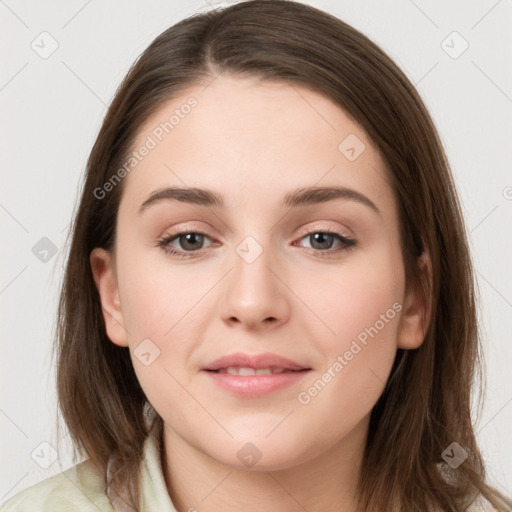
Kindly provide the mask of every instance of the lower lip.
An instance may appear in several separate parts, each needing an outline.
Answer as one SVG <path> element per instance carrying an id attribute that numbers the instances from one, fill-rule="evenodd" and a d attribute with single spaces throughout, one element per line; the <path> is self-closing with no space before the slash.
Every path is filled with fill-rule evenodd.
<path id="1" fill-rule="evenodd" d="M 257 397 L 266 395 L 270 393 L 294 384 L 298 382 L 310 373 L 310 369 L 301 371 L 285 372 L 277 374 L 242 376 L 210 371 L 204 371 L 219 387 L 236 395 L 246 397 Z"/>

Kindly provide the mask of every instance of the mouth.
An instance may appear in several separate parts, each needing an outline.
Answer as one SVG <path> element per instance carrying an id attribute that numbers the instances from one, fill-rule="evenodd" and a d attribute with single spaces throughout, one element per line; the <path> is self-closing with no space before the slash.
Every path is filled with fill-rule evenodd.
<path id="1" fill-rule="evenodd" d="M 273 375 L 277 374 L 288 373 L 305 372 L 310 370 L 310 368 L 295 369 L 296 370 L 279 367 L 256 368 L 250 367 L 241 367 L 231 366 L 224 368 L 220 368 L 216 370 L 205 370 L 205 371 L 222 374 L 227 374 L 241 376 L 268 375 Z"/>
<path id="2" fill-rule="evenodd" d="M 214 384 L 224 391 L 236 396 L 246 398 L 252 398 L 261 397 L 287 387 L 297 386 L 304 376 L 310 372 L 313 368 L 275 354 L 267 353 L 255 355 L 239 353 L 224 356 L 214 361 L 202 369 L 202 373 L 207 375 Z"/>

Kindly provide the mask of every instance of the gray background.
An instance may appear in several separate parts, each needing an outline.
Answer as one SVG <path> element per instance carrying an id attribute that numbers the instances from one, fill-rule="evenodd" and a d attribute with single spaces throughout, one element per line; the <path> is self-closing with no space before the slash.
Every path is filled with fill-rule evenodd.
<path id="1" fill-rule="evenodd" d="M 196 1 L 72 0 L 65 2 L 0 0 L 1 40 L 0 102 L 2 107 L 0 220 L 2 241 L 0 288 L 2 341 L 0 422 L 1 448 L 0 501 L 5 500 L 26 487 L 73 465 L 67 442 L 61 445 L 60 460 L 54 460 L 57 438 L 54 425 L 56 404 L 51 346 L 57 298 L 63 266 L 65 240 L 85 162 L 109 102 L 132 62 L 160 32 L 184 17 L 209 8 L 207 3 Z M 512 403 L 511 368 L 512 284 L 510 223 L 512 208 L 511 142 L 512 82 L 512 5 L 510 1 L 439 1 L 413 0 L 327 1 L 304 2 L 332 13 L 359 29 L 389 53 L 418 89 L 434 118 L 451 163 L 463 205 L 479 283 L 479 310 L 487 364 L 487 393 L 482 414 L 476 428 L 491 482 L 503 490 L 512 488 Z M 59 48 L 47 55 L 55 44 Z"/>

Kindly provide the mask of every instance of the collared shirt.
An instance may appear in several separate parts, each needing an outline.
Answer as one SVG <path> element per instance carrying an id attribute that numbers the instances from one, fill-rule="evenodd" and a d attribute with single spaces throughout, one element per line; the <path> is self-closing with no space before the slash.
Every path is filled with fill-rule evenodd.
<path id="1" fill-rule="evenodd" d="M 69 512 L 77 510 L 81 512 L 124 512 L 122 505 L 114 500 L 114 504 L 109 500 L 104 488 L 104 477 L 92 464 L 88 459 L 69 469 L 46 479 L 20 492 L 0 507 L 0 512 Z M 169 496 L 163 474 L 160 453 L 160 433 L 158 429 L 153 429 L 144 444 L 141 471 L 142 499 L 142 512 L 177 512 Z"/>

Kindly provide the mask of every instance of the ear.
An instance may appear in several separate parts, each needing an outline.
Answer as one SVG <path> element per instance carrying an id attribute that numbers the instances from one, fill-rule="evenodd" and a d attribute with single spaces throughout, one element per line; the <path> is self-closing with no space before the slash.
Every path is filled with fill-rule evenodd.
<path id="1" fill-rule="evenodd" d="M 405 349 L 415 349 L 421 346 L 425 338 L 430 321 L 431 311 L 430 296 L 430 292 L 432 284 L 432 267 L 430 257 L 426 249 L 417 261 L 421 276 L 420 280 L 426 284 L 426 295 L 420 284 L 411 282 L 407 284 L 403 305 L 403 311 L 400 321 L 398 333 L 398 348 Z"/>
<path id="2" fill-rule="evenodd" d="M 102 248 L 95 248 L 90 255 L 90 263 L 95 284 L 99 294 L 106 328 L 107 335 L 112 342 L 120 346 L 128 346 L 128 338 L 124 323 L 119 297 L 114 259 L 108 251 Z"/>

